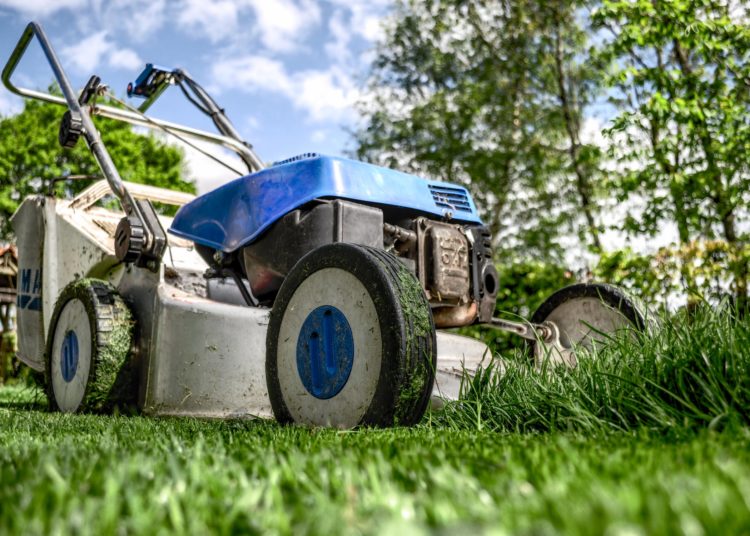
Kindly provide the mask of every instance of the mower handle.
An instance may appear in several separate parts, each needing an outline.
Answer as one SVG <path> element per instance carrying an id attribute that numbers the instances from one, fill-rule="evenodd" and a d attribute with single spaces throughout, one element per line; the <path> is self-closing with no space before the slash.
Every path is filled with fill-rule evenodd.
<path id="1" fill-rule="evenodd" d="M 65 75 L 57 58 L 39 23 L 31 22 L 27 26 L 17 45 L 2 72 L 2 81 L 5 87 L 13 93 L 22 97 L 34 99 L 59 105 L 69 107 L 68 94 L 63 87 L 62 77 L 67 82 Z M 253 162 L 247 165 L 251 172 L 264 168 L 257 156 L 248 145 L 239 140 L 229 136 L 217 134 L 154 118 L 147 118 L 140 114 L 127 110 L 105 105 L 91 105 L 91 113 L 138 126 L 186 135 L 190 137 L 222 146 L 236 153 L 246 163 Z M 63 91 L 65 98 L 56 95 L 14 85 L 11 79 L 13 73 L 25 51 L 31 39 L 35 34 L 38 38 L 41 46 Z M 71 95 L 77 100 L 68 81 L 67 86 Z"/>
<path id="2" fill-rule="evenodd" d="M 38 92 L 33 92 L 44 96 L 43 100 L 65 105 L 75 119 L 80 121 L 85 139 L 113 192 L 118 197 L 126 214 L 135 216 L 142 222 L 143 218 L 134 200 L 127 190 L 88 113 L 84 112 L 72 87 L 58 59 L 41 26 L 35 22 L 30 22 L 24 31 L 2 72 L 2 79 L 5 86 L 10 90 L 17 94 L 34 98 L 40 98 L 36 95 L 26 95 L 12 84 L 10 79 L 20 60 L 23 56 L 32 38 L 36 36 L 63 93 L 64 99 Z"/>

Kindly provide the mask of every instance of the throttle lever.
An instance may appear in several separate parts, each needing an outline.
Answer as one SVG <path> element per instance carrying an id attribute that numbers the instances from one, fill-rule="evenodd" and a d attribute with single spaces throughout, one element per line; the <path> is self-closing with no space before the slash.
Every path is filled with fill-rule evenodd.
<path id="1" fill-rule="evenodd" d="M 84 130 L 83 121 L 79 112 L 69 109 L 63 114 L 58 133 L 58 140 L 61 146 L 65 148 L 72 149 L 77 143 Z M 79 97 L 78 102 L 80 106 L 85 106 L 97 92 L 101 81 L 100 77 L 94 75 L 88 80 Z"/>
<path id="2" fill-rule="evenodd" d="M 97 92 L 100 85 L 101 80 L 99 76 L 93 74 L 90 78 L 86 85 L 83 89 L 78 100 L 79 104 L 82 106 L 86 105 L 90 100 Z"/>

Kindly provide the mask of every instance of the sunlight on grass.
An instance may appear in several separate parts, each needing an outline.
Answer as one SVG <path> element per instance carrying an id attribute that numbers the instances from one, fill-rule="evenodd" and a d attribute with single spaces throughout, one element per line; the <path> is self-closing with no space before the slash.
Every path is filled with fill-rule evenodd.
<path id="1" fill-rule="evenodd" d="M 750 327 L 717 314 L 701 314 L 689 322 L 677 323 L 636 341 L 619 341 L 581 360 L 581 367 L 567 371 L 536 371 L 519 355 L 511 360 L 505 377 L 488 372 L 476 378 L 466 399 L 427 416 L 420 426 L 410 429 L 339 431 L 280 426 L 269 421 L 231 421 L 61 414 L 47 412 L 38 389 L 18 386 L 0 388 L 0 504 L 13 506 L 0 508 L 0 534 L 200 534 L 211 533 L 418 534 L 439 530 L 451 533 L 539 534 L 711 534 L 746 533 L 750 528 L 750 445 L 747 416 Z"/>

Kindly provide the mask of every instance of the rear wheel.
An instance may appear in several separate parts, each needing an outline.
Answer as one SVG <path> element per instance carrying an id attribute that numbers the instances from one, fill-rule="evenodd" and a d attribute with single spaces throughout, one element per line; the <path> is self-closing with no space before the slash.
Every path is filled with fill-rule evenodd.
<path id="1" fill-rule="evenodd" d="M 268 329 L 266 372 L 270 398 L 275 416 L 280 422 L 349 428 L 359 425 L 385 426 L 414 424 L 420 420 L 427 406 L 433 385 L 436 360 L 436 335 L 429 305 L 418 281 L 395 257 L 381 250 L 357 245 L 338 243 L 320 247 L 302 258 L 287 276 L 275 300 Z"/>
<path id="2" fill-rule="evenodd" d="M 84 279 L 69 284 L 60 294 L 51 320 L 46 349 L 46 376 L 47 392 L 51 408 L 62 412 L 105 411 L 116 405 L 126 405 L 134 401 L 136 391 L 130 362 L 131 338 L 131 317 L 127 307 L 111 285 L 103 281 Z"/>
<path id="3" fill-rule="evenodd" d="M 556 331 L 557 341 L 553 344 L 538 341 L 533 344 L 536 364 L 540 364 L 545 359 L 574 366 L 578 363 L 574 352 L 577 347 L 590 348 L 597 342 L 603 342 L 608 338 L 628 329 L 644 330 L 645 326 L 645 317 L 632 298 L 621 289 L 615 286 L 604 284 L 575 284 L 559 290 L 551 295 L 536 311 L 531 318 L 531 322 L 535 324 L 546 323 Z"/>

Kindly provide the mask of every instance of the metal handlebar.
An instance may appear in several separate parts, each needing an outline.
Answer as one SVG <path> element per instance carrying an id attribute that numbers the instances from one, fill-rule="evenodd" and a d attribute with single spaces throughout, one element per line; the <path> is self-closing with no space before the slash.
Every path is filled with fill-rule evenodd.
<path id="1" fill-rule="evenodd" d="M 71 113 L 80 119 L 83 129 L 83 134 L 90 149 L 101 169 L 114 194 L 118 197 L 126 214 L 135 216 L 142 222 L 143 217 L 132 197 L 125 187 L 121 178 L 109 154 L 104 146 L 89 114 L 83 110 L 73 89 L 44 31 L 38 23 L 30 22 L 24 31 L 2 72 L 2 79 L 5 86 L 11 91 L 19 95 L 35 98 L 45 94 L 37 92 L 33 94 L 15 87 L 10 80 L 13 73 L 24 54 L 32 38 L 36 36 L 63 93 L 64 99 L 50 95 L 40 99 L 67 106 Z"/>
<path id="2" fill-rule="evenodd" d="M 212 143 L 233 151 L 246 163 L 251 171 L 257 171 L 263 168 L 263 164 L 251 148 L 240 139 L 201 130 L 154 118 L 146 118 L 139 114 L 126 110 L 110 106 L 97 104 L 90 107 L 92 114 L 125 122 L 133 125 L 185 135 L 203 141 Z M 24 53 L 33 35 L 37 36 L 62 90 L 63 85 L 57 72 L 67 81 L 60 65 L 40 25 L 31 21 L 27 27 L 12 54 L 2 73 L 2 81 L 6 88 L 13 93 L 22 97 L 34 99 L 68 107 L 69 103 L 66 90 L 63 91 L 65 98 L 31 89 L 15 86 L 11 80 L 11 76 Z M 67 87 L 72 95 L 72 90 L 68 82 Z"/>
<path id="3" fill-rule="evenodd" d="M 172 72 L 176 76 L 189 86 L 200 103 L 206 113 L 210 116 L 216 127 L 223 135 L 241 142 L 245 146 L 245 150 L 240 156 L 251 171 L 259 171 L 264 167 L 262 162 L 252 149 L 252 146 L 244 141 L 224 112 L 204 89 L 199 85 L 183 70 L 178 69 Z"/>
<path id="4" fill-rule="evenodd" d="M 74 146 L 79 135 L 83 134 L 89 149 L 97 162 L 112 192 L 117 196 L 126 215 L 118 225 L 115 238 L 115 254 L 120 261 L 157 270 L 167 243 L 166 236 L 151 202 L 134 199 L 119 174 L 91 118 L 92 113 L 134 124 L 157 128 L 174 134 L 181 133 L 223 145 L 237 152 L 252 172 L 262 169 L 263 165 L 249 144 L 245 143 L 215 102 L 194 82 L 196 95 L 211 116 L 222 135 L 215 135 L 150 118 L 140 113 L 111 107 L 89 104 L 90 98 L 102 89 L 96 76 L 91 77 L 81 96 L 76 95 L 44 31 L 38 23 L 30 22 L 24 31 L 2 72 L 2 80 L 7 89 L 20 96 L 49 102 L 67 107 L 60 130 L 60 143 L 68 148 Z M 15 86 L 10 79 L 34 35 L 36 36 L 63 94 L 63 98 L 53 95 Z"/>

